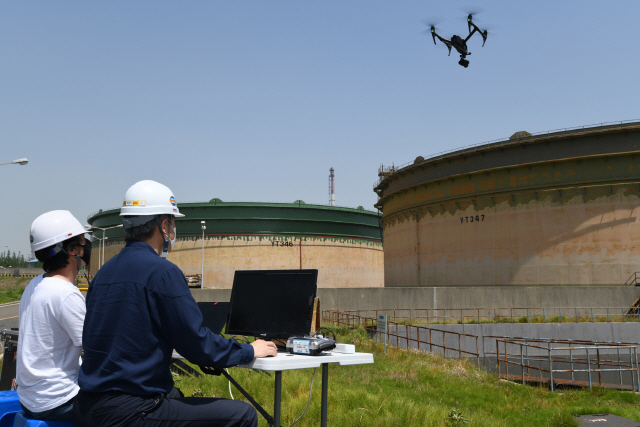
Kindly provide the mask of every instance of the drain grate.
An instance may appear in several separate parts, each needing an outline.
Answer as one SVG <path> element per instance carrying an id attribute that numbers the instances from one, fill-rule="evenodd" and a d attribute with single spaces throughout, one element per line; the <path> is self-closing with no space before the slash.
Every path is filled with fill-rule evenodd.
<path id="1" fill-rule="evenodd" d="M 617 416 L 609 414 L 592 414 L 590 415 L 585 415 L 575 416 L 578 421 L 582 421 L 580 427 L 594 426 L 613 427 L 640 427 L 640 422 L 630 420 Z"/>

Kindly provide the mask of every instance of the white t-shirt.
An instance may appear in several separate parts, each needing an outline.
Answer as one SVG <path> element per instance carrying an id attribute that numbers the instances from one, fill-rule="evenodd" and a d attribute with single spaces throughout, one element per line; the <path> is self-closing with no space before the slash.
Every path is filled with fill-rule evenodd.
<path id="1" fill-rule="evenodd" d="M 41 275 L 31 280 L 25 289 L 19 305 L 19 337 L 17 353 L 17 373 L 16 378 L 18 396 L 21 403 L 32 412 L 41 412 L 55 408 L 73 398 L 79 392 L 78 377 L 82 347 L 82 332 L 86 309 L 85 300 L 77 287 L 67 281 L 57 278 L 45 278 Z"/>

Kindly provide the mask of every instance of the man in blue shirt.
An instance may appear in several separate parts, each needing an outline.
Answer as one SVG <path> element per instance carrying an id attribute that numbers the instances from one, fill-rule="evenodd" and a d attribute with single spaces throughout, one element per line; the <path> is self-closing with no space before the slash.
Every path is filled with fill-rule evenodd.
<path id="1" fill-rule="evenodd" d="M 121 213 L 125 227 L 126 246 L 100 269 L 89 287 L 83 337 L 84 358 L 79 375 L 80 392 L 75 400 L 73 419 L 78 427 L 104 427 L 119 426 L 142 427 L 257 426 L 256 410 L 245 402 L 213 398 L 186 398 L 174 387 L 170 367 L 173 348 L 192 363 L 219 368 L 249 363 L 255 358 L 277 355 L 274 343 L 258 340 L 250 345 L 223 338 L 202 327 L 202 315 L 191 294 L 184 276 L 178 267 L 165 259 L 167 254 L 174 246 L 176 237 L 175 217 L 181 217 L 174 197 L 168 188 L 154 181 L 140 181 L 127 191 Z"/>

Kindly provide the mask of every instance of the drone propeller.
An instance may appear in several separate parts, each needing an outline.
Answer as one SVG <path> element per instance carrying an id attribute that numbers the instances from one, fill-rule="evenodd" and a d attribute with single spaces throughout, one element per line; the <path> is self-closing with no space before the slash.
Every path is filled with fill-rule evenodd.
<path id="1" fill-rule="evenodd" d="M 473 16 L 481 13 L 484 11 L 482 8 L 476 7 L 467 7 L 465 8 L 460 8 L 460 10 L 464 12 L 467 16 L 466 21 L 467 21 L 469 33 L 471 33 L 472 27 Z"/>
<path id="2" fill-rule="evenodd" d="M 458 10 L 462 11 L 464 14 L 469 15 L 476 15 L 480 14 L 484 12 L 484 9 L 481 8 L 476 6 L 477 7 L 463 7 Z"/>
<path id="3" fill-rule="evenodd" d="M 479 28 L 476 25 L 476 28 L 483 39 L 483 43 L 482 46 L 484 47 L 485 44 L 489 33 L 493 34 L 492 35 L 492 36 L 496 34 L 495 28 L 497 27 L 493 26 L 489 26 L 483 25 L 484 31 Z"/>
<path id="4" fill-rule="evenodd" d="M 469 13 L 466 20 L 468 25 L 468 29 L 471 34 L 472 26 L 476 25 L 473 22 L 473 18 L 474 14 L 473 13 Z"/>
<path id="5" fill-rule="evenodd" d="M 496 29 L 498 29 L 500 28 L 494 25 L 482 25 L 482 28 L 485 30 L 480 32 L 485 33 L 489 33 L 493 35 L 497 34 Z"/>
<path id="6" fill-rule="evenodd" d="M 476 30 L 481 35 L 483 39 L 483 43 L 482 46 L 484 47 L 485 44 L 488 36 L 488 30 L 487 26 L 483 25 L 484 29 L 484 31 L 479 28 L 473 21 L 473 15 L 479 13 L 481 13 L 482 9 L 477 9 L 473 11 L 469 11 L 469 15 L 468 13 L 467 20 L 468 28 L 470 36 L 472 35 L 472 28 L 473 26 L 475 32 Z"/>
<path id="7" fill-rule="evenodd" d="M 450 40 L 444 39 L 439 35 L 438 36 L 436 26 L 440 22 L 443 20 L 438 18 L 434 19 L 433 18 L 429 21 L 423 21 L 425 25 L 426 25 L 430 28 L 424 32 L 430 32 L 435 46 L 436 44 L 436 37 L 447 47 L 450 55 L 452 46 Z"/>
<path id="8" fill-rule="evenodd" d="M 436 27 L 443 22 L 444 22 L 444 18 L 438 17 L 432 17 L 426 20 L 423 20 L 423 22 L 426 26 L 431 27 Z"/>
<path id="9" fill-rule="evenodd" d="M 432 36 L 434 43 L 435 46 L 436 42 L 436 24 L 437 26 L 443 20 L 439 18 L 435 18 L 428 21 L 423 21 L 426 26 L 431 27 L 427 30 L 425 30 L 426 33 L 430 33 Z"/>

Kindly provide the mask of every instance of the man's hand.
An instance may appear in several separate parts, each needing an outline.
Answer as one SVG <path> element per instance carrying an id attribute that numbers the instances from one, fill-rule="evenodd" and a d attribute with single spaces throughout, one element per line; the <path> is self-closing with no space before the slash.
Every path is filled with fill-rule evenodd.
<path id="1" fill-rule="evenodd" d="M 261 340 L 256 340 L 250 344 L 253 346 L 254 352 L 254 358 L 261 358 L 269 356 L 277 356 L 277 350 L 276 346 L 273 342 Z"/>

